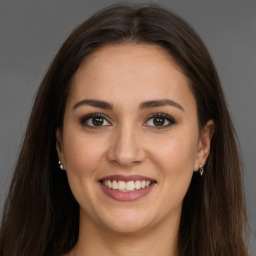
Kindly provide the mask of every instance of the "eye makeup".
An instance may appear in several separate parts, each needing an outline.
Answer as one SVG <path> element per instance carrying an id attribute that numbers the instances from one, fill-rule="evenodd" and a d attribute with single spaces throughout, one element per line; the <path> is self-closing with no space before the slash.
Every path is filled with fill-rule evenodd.
<path id="1" fill-rule="evenodd" d="M 80 119 L 80 124 L 83 126 L 93 129 L 98 129 L 106 126 L 110 126 L 112 125 L 108 119 L 104 114 L 100 113 L 93 113 L 85 116 Z"/>
<path id="2" fill-rule="evenodd" d="M 164 129 L 176 124 L 177 123 L 175 119 L 171 116 L 169 114 L 158 112 L 160 113 L 155 113 L 151 114 L 147 117 L 145 122 L 142 123 L 142 126 L 144 126 L 155 129 Z M 92 129 L 99 129 L 103 128 L 107 126 L 111 126 L 112 124 L 109 120 L 109 119 L 105 114 L 99 113 L 92 113 L 82 117 L 79 121 L 82 126 Z"/>
<path id="3" fill-rule="evenodd" d="M 148 117 L 146 122 L 143 123 L 143 126 L 147 126 L 151 127 L 155 129 L 162 129 L 167 128 L 177 123 L 175 119 L 169 115 L 164 113 L 155 113 L 153 114 L 152 114 Z"/>

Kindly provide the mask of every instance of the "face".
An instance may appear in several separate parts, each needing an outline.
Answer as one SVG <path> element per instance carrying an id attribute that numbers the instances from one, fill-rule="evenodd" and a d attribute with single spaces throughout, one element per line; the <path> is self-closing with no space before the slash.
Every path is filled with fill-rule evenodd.
<path id="1" fill-rule="evenodd" d="M 57 130 L 57 145 L 59 157 L 66 171 L 71 190 L 80 206 L 80 222 L 118 232 L 131 232 L 146 231 L 155 227 L 161 223 L 167 226 L 174 222 L 178 223 L 180 217 L 183 199 L 188 189 L 193 172 L 198 170 L 200 164 L 204 164 L 208 155 L 212 128 L 209 122 L 199 134 L 195 99 L 190 89 L 189 82 L 181 70 L 164 50 L 157 46 L 138 44 L 123 44 L 104 47 L 89 56 L 76 73 L 67 102 L 65 111 L 63 131 Z"/>

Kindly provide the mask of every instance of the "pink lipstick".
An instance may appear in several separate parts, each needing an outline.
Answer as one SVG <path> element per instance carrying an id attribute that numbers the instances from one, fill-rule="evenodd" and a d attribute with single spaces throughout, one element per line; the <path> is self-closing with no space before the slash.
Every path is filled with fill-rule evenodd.
<path id="1" fill-rule="evenodd" d="M 100 179 L 99 182 L 101 188 L 105 194 L 113 199 L 120 201 L 131 201 L 139 199 L 145 196 L 150 193 L 156 183 L 156 181 L 150 178 L 144 176 L 136 175 L 125 176 L 121 175 L 110 175 L 112 176 L 107 176 Z"/>

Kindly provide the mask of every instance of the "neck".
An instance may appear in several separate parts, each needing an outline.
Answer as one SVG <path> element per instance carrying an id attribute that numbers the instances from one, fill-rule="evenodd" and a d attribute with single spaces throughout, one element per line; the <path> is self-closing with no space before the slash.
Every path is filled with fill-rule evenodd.
<path id="1" fill-rule="evenodd" d="M 120 256 L 118 255 L 127 256 L 153 256 L 157 255 L 166 256 L 177 256 L 177 237 L 180 219 L 178 218 L 166 221 L 148 229 L 132 233 L 126 233 L 114 232 L 102 227 L 97 226 L 92 222 L 80 218 L 80 229 L 78 243 L 69 256 L 98 256 L 102 255 L 107 256 Z"/>

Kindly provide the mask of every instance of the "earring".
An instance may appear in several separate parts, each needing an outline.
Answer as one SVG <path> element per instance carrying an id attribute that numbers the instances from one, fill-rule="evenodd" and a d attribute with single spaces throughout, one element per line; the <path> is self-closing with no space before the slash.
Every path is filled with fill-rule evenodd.
<path id="1" fill-rule="evenodd" d="M 201 176 L 203 175 L 204 171 L 204 167 L 201 163 L 199 167 L 199 172 Z"/>
<path id="2" fill-rule="evenodd" d="M 64 168 L 60 160 L 58 163 L 61 170 L 64 170 Z"/>

